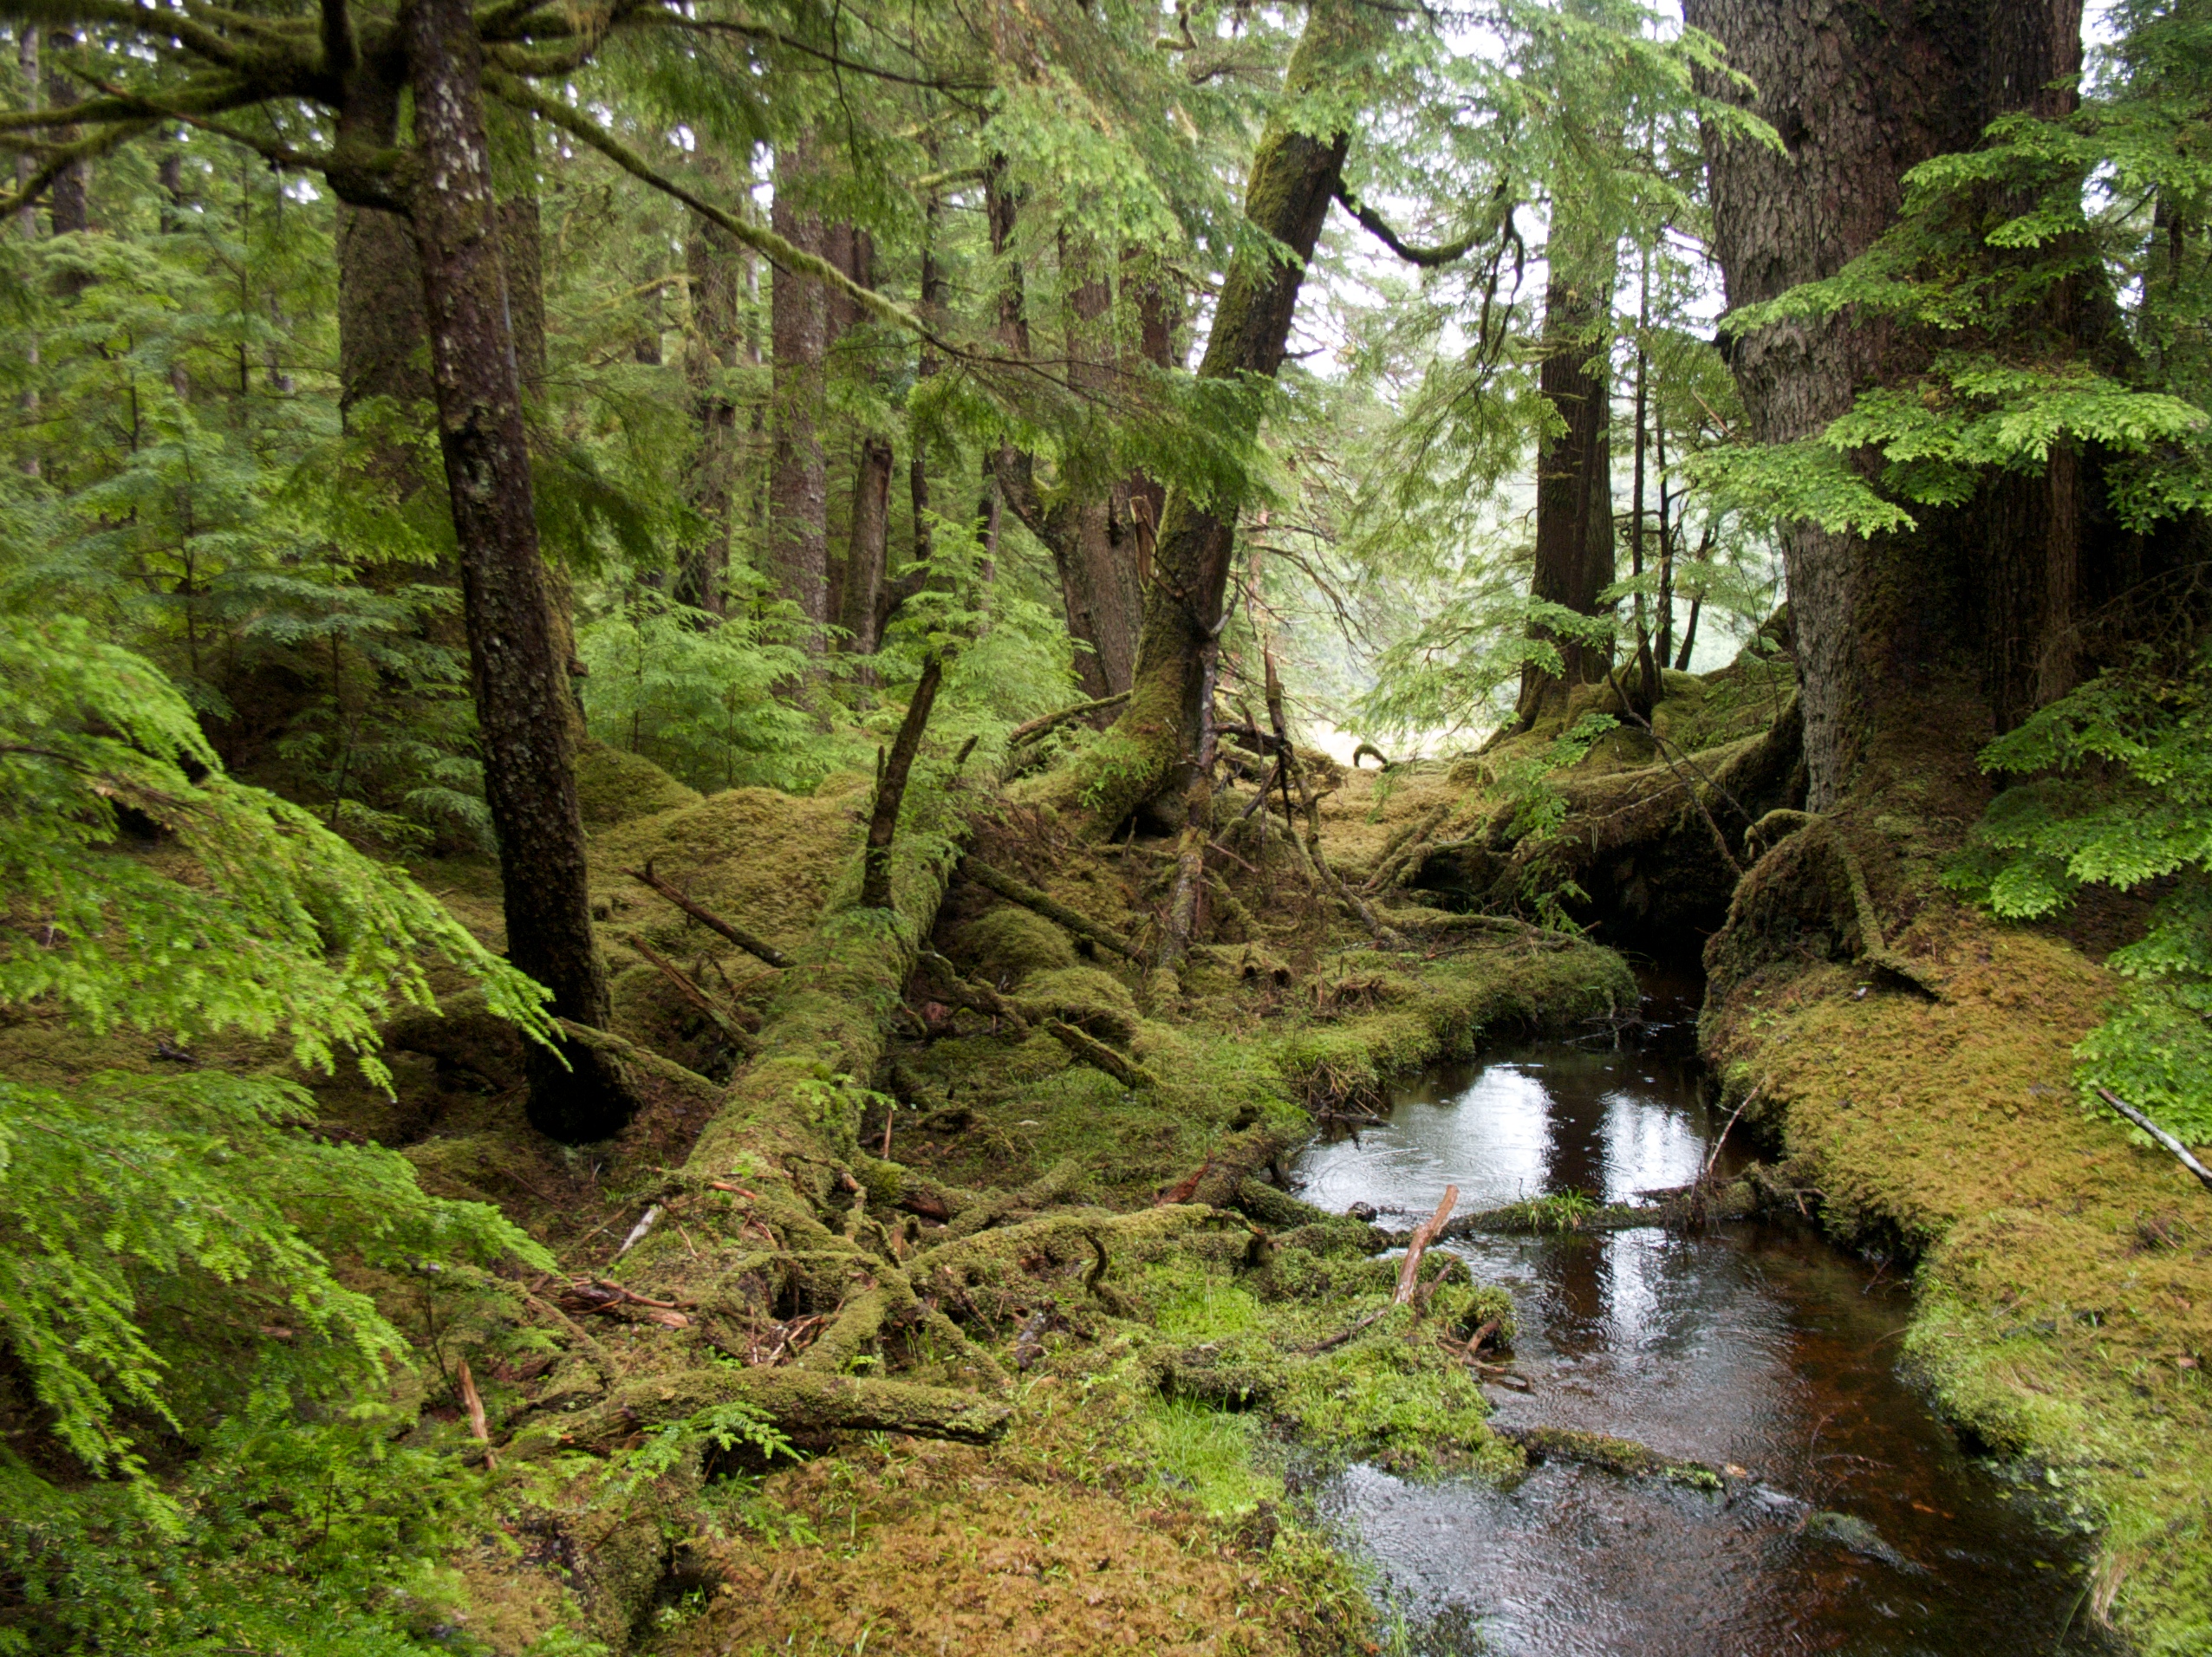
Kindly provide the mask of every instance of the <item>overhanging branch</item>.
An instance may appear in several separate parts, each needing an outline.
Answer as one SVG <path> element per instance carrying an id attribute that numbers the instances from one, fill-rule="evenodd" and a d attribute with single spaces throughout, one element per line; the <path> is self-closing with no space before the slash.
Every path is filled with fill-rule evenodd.
<path id="1" fill-rule="evenodd" d="M 1456 262 L 1486 238 L 1482 231 L 1472 232 L 1453 243 L 1439 248 L 1417 248 L 1406 244 L 1381 216 L 1362 202 L 1350 190 L 1340 185 L 1335 192 L 1335 199 L 1364 228 L 1401 258 L 1422 268 L 1436 268 Z"/>

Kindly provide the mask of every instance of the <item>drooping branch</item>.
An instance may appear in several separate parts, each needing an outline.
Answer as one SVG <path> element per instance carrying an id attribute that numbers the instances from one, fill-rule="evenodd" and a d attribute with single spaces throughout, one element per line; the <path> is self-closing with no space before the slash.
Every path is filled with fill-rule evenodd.
<path id="1" fill-rule="evenodd" d="M 486 67 L 485 88 L 503 101 L 532 114 L 593 149 L 641 181 L 685 205 L 784 270 L 813 279 L 854 302 L 871 315 L 921 338 L 951 355 L 972 354 L 943 339 L 914 312 L 857 282 L 825 258 L 802 250 L 781 235 L 745 220 L 710 202 L 661 172 L 582 113 L 550 101 L 511 73 Z"/>
<path id="2" fill-rule="evenodd" d="M 1456 241 L 1437 248 L 1421 248 L 1407 244 L 1378 213 L 1361 201 L 1349 188 L 1339 184 L 1334 198 L 1363 227 L 1401 258 L 1422 268 L 1437 268 L 1454 263 L 1487 238 L 1487 228 L 1473 231 Z"/>

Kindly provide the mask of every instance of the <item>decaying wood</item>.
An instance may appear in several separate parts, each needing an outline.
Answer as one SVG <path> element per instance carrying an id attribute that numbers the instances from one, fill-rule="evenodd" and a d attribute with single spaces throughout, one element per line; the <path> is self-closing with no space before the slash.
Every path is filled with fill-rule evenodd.
<path id="1" fill-rule="evenodd" d="M 1025 1033 L 1029 1027 L 1028 1020 L 1016 1004 L 990 986 L 963 976 L 951 960 L 934 950 L 924 950 L 921 959 L 931 967 L 947 997 L 973 1010 L 1005 1022 L 1013 1034 Z"/>
<path id="2" fill-rule="evenodd" d="M 1437 805 L 1412 823 L 1396 832 L 1388 841 L 1375 869 L 1363 887 L 1369 894 L 1381 893 L 1419 857 L 1426 843 L 1448 816 L 1456 802 L 1447 801 Z"/>
<path id="3" fill-rule="evenodd" d="M 486 1412 L 466 1358 L 464 1355 L 457 1360 L 456 1379 L 458 1389 L 466 1413 L 472 1436 L 484 1446 L 485 1464 L 487 1469 L 497 1469 L 496 1452 L 491 1449 Z"/>
<path id="4" fill-rule="evenodd" d="M 652 947 L 637 933 L 627 934 L 625 941 L 666 979 L 687 1002 L 705 1015 L 740 1052 L 751 1056 L 758 1049 L 749 1034 L 694 981 Z"/>
<path id="5" fill-rule="evenodd" d="M 1157 1089 L 1157 1080 L 1142 1068 L 1062 1018 L 1053 1017 L 1045 1019 L 1042 1027 L 1080 1061 L 1099 1069 L 1131 1089 Z"/>
<path id="6" fill-rule="evenodd" d="M 655 874 L 650 859 L 642 870 L 626 867 L 622 872 L 648 887 L 696 920 L 772 967 L 784 968 L 790 963 L 783 953 L 753 934 L 705 908 Z"/>
<path id="7" fill-rule="evenodd" d="M 1415 1295 L 1422 1255 L 1448 1222 L 1459 1194 L 1457 1185 L 1448 1185 L 1433 1215 L 1416 1228 L 1409 1240 L 1393 1298 L 1393 1304 L 1408 1304 Z"/>
<path id="8" fill-rule="evenodd" d="M 1142 965 L 1143 953 L 1124 938 L 1044 893 L 971 856 L 962 865 L 963 872 L 973 880 L 1005 899 L 1041 915 L 1083 939 Z"/>
<path id="9" fill-rule="evenodd" d="M 2141 1128 L 2178 1159 L 2186 1168 L 2209 1190 L 2212 1190 L 2212 1174 L 2180 1140 L 2159 1126 L 2141 1111 L 2121 1099 L 2110 1089 L 2100 1087 L 2097 1091 L 2105 1102 L 2133 1124 Z"/>
<path id="10" fill-rule="evenodd" d="M 881 768 L 865 842 L 861 904 L 867 908 L 887 909 L 892 906 L 891 880 L 892 848 L 903 796 L 942 678 L 942 660 L 934 651 L 927 659 L 886 763 Z"/>

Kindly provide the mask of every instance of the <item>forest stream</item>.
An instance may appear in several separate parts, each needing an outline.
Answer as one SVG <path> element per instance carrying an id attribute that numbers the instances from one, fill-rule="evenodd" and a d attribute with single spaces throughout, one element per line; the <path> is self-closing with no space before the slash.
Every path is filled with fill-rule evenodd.
<path id="1" fill-rule="evenodd" d="M 1317 1491 L 1319 1505 L 1376 1570 L 1381 1597 L 1415 1652 L 1723 1657 L 1799 1651 L 1864 1654 L 2091 1653 L 2114 1649 L 2082 1614 L 2084 1567 L 2033 1486 L 1968 1456 L 1898 1368 L 1909 1290 L 1892 1270 L 1841 1253 L 1808 1225 L 1757 1223 L 1686 1235 L 1658 1230 L 1454 1240 L 1479 1281 L 1507 1287 L 1515 1303 L 1514 1362 L 1492 1393 L 1500 1427 L 1564 1427 L 1641 1441 L 1664 1454 L 1727 1469 L 1718 1494 L 1551 1459 L 1506 1490 L 1477 1479 L 1415 1482 L 1359 1464 Z M 1461 1212 L 1572 1190 L 1617 1203 L 1697 1178 L 1724 1123 L 1706 1108 L 1695 1050 L 1695 982 L 1646 973 L 1646 1023 L 1639 1041 L 1546 1042 L 1429 1070 L 1395 1093 L 1386 1124 L 1312 1144 L 1293 1169 L 1304 1199 L 1337 1212 L 1368 1204 L 1383 1226 L 1409 1227 L 1456 1184 Z M 1741 1162 L 1732 1138 L 1716 1160 L 1721 1173 Z"/>

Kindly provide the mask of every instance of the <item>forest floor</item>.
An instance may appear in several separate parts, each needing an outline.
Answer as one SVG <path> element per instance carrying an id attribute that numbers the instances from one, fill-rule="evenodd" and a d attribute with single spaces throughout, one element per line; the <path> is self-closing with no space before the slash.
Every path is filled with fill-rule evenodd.
<path id="1" fill-rule="evenodd" d="M 1150 953 L 1173 878 L 1173 841 L 1086 839 L 1038 777 L 971 796 L 965 847 L 869 1088 L 801 1079 L 855 1113 L 855 1140 L 835 1157 L 862 1227 L 901 1260 L 960 1257 L 930 1305 L 957 1321 L 895 1326 L 834 1371 L 984 1390 L 1005 1413 L 978 1444 L 881 1431 L 775 1435 L 742 1420 L 707 1440 L 637 1409 L 654 1386 L 670 1400 L 710 1363 L 803 1369 L 850 1289 L 809 1300 L 803 1259 L 774 1290 L 723 1296 L 715 1284 L 759 1277 L 747 1235 L 792 1234 L 736 1173 L 706 1185 L 684 1170 L 755 1032 L 788 1015 L 797 980 L 723 941 L 626 871 L 650 872 L 786 952 L 800 950 L 851 876 L 870 784 L 838 777 L 804 798 L 747 788 L 700 798 L 630 756 L 587 756 L 595 913 L 615 979 L 615 1033 L 673 1065 L 641 1076 L 647 1108 L 618 1140 L 568 1148 L 523 1125 L 519 1043 L 464 997 L 391 1027 L 392 1097 L 342 1077 L 319 1084 L 320 1134 L 402 1147 L 433 1193 L 493 1202 L 553 1250 L 563 1269 L 527 1283 L 363 1280 L 429 1356 L 407 1385 L 421 1440 L 465 1444 L 465 1356 L 499 1453 L 447 1617 L 491 1653 L 944 1651 L 1304 1653 L 1373 1650 L 1381 1631 L 1360 1576 L 1305 1515 L 1298 1492 L 1330 1465 L 1363 1458 L 1403 1472 L 1512 1472 L 1521 1452 L 1488 1433 L 1482 1379 L 1512 1342 L 1511 1304 L 1440 1252 L 1401 1306 L 1389 1233 L 1304 1207 L 1269 1175 L 1324 1114 L 1366 1110 L 1395 1075 L 1529 1033 L 1578 1034 L 1634 1014 L 1636 984 L 1615 952 L 1514 925 L 1467 926 L 1396 880 L 1418 867 L 1463 898 L 1472 880 L 1520 879 L 1511 749 L 1487 760 L 1350 773 L 1311 755 L 1322 852 L 1398 936 L 1388 951 L 1307 875 L 1280 822 L 1229 790 L 1208 926 L 1174 984 L 975 879 L 980 863 Z M 2185 1175 L 2074 1104 L 2069 1049 L 2114 993 L 2098 958 L 2120 939 L 2005 928 L 1927 895 L 1941 844 L 1895 811 L 1840 816 L 1883 900 L 1910 918 L 1889 942 L 1924 982 L 1874 971 L 1814 923 L 1777 931 L 1753 913 L 1781 878 L 1758 870 L 1723 932 L 1703 1035 L 1719 1082 L 1781 1160 L 1773 1186 L 1801 1192 L 1839 1241 L 1919 1271 L 1906 1357 L 1962 1430 L 1994 1452 L 2033 1459 L 2101 1535 L 2092 1605 L 2147 1652 L 2202 1650 L 2212 1639 L 2211 1225 Z M 1625 729 L 1562 777 L 1581 876 L 1643 945 L 1700 941 L 1680 906 L 1709 900 L 1711 841 L 1682 778 Z M 1740 673 L 1676 686 L 1659 727 L 1740 788 L 1768 749 L 1781 687 Z M 158 1065 L 156 1053 L 62 1038 L 32 1020 L 0 1030 L 0 1062 L 12 1074 Z M 501 941 L 497 876 L 488 861 L 456 859 L 417 872 L 488 943 Z M 628 1401 L 589 1445 L 531 1425 L 566 1426 L 609 1393 Z M 1806 865 L 1810 835 L 1765 860 Z M 979 986 L 1018 1011 L 976 1011 Z M 211 1045 L 200 1062 L 255 1062 Z"/>

